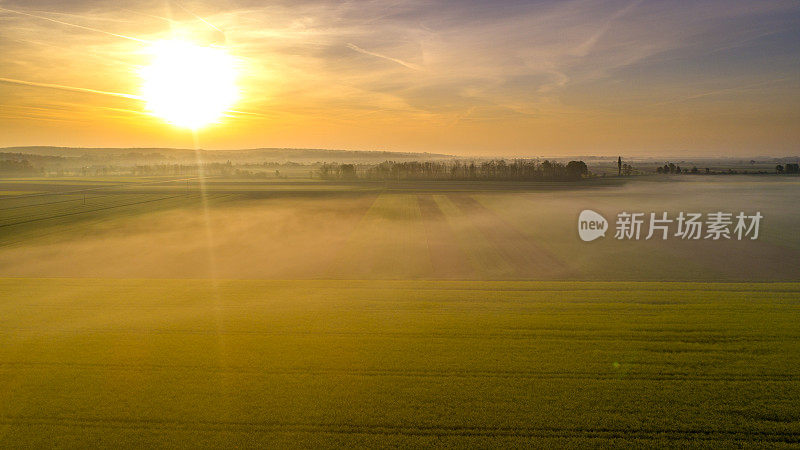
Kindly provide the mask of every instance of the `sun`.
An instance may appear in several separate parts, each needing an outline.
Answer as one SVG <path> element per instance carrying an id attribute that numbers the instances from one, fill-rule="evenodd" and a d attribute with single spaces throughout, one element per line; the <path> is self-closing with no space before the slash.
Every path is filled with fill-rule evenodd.
<path id="1" fill-rule="evenodd" d="M 224 48 L 199 46 L 190 42 L 175 40 L 165 40 L 153 43 L 149 50 L 152 57 L 150 64 L 139 71 L 142 81 L 142 97 L 146 103 L 146 108 L 151 114 L 177 126 L 195 130 L 219 121 L 238 99 L 236 60 Z"/>

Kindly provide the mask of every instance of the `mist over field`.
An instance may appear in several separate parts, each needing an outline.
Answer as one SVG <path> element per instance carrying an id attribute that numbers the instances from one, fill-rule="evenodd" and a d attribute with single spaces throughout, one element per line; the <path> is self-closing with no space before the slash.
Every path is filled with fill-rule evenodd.
<path id="1" fill-rule="evenodd" d="M 800 1 L 703 0 L 688 2 L 629 0 L 356 1 L 0 0 L 0 450 L 51 448 L 329 449 L 396 448 L 800 448 L 800 52 Z"/>
<path id="2" fill-rule="evenodd" d="M 756 180 L 751 177 L 726 177 L 708 180 L 650 180 L 598 187 L 541 187 L 518 192 L 513 186 L 478 191 L 468 184 L 450 187 L 418 186 L 412 189 L 369 189 L 343 185 L 314 190 L 312 186 L 272 186 L 249 182 L 210 181 L 207 185 L 207 211 L 196 192 L 185 193 L 180 187 L 110 189 L 86 194 L 62 203 L 39 205 L 57 197 L 40 196 L 3 200 L 0 272 L 5 276 L 151 278 L 239 278 L 270 279 L 322 278 L 345 279 L 457 279 L 703 281 L 767 281 L 794 280 L 800 271 L 800 236 L 791 231 L 796 219 L 792 206 L 800 191 L 798 179 Z M 647 222 L 640 241 L 614 239 L 614 220 L 620 211 L 667 213 L 673 218 L 680 212 L 760 212 L 764 216 L 758 240 L 682 240 L 678 237 L 646 240 Z M 587 244 L 577 237 L 577 216 L 582 209 L 594 209 L 610 221 L 607 237 Z M 136 195 L 153 202 L 142 205 Z"/>
<path id="3" fill-rule="evenodd" d="M 305 167 L 288 177 L 96 176 L 0 178 L 0 384 L 0 441 L 13 447 L 127 443 L 133 446 L 260 447 L 508 446 L 591 445 L 651 446 L 656 444 L 730 446 L 752 443 L 789 446 L 800 442 L 797 315 L 800 244 L 794 203 L 800 192 L 800 179 L 791 174 L 599 176 L 569 181 L 411 180 L 384 181 L 302 178 Z M 616 215 L 622 213 L 728 213 L 762 214 L 758 239 L 646 240 L 648 221 L 643 224 L 641 240 L 615 239 Z M 610 221 L 605 237 L 586 243 L 578 235 L 578 215 L 589 208 Z"/>

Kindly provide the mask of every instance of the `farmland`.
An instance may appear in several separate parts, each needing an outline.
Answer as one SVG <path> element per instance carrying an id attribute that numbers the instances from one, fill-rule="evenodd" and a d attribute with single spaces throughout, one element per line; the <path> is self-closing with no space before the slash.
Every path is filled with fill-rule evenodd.
<path id="1" fill-rule="evenodd" d="M 515 282 L 335 281 L 274 281 L 128 280 L 8 279 L 0 282 L 3 295 L 0 358 L 2 435 L 4 443 L 111 445 L 123 438 L 133 445 L 375 445 L 650 444 L 655 443 L 729 445 L 745 442 L 766 444 L 797 443 L 800 436 L 798 420 L 800 333 L 796 323 L 800 288 L 797 284 L 712 284 Z"/>
<path id="2" fill-rule="evenodd" d="M 523 446 L 651 445 L 790 446 L 800 443 L 800 282 L 800 238 L 796 232 L 799 179 L 736 177 L 683 181 L 599 181 L 595 183 L 387 183 L 217 179 L 121 178 L 4 178 L 0 187 L 0 317 L 0 441 L 11 446 L 114 446 L 123 440 L 133 446 Z M 617 241 L 611 236 L 586 244 L 576 234 L 577 213 L 588 207 L 612 218 L 619 211 L 760 211 L 765 218 L 757 241 Z"/>
<path id="3" fill-rule="evenodd" d="M 38 179 L 1 181 L 0 190 L 38 193 L 0 196 L 0 274 L 5 276 L 48 277 L 303 279 L 390 279 L 640 281 L 796 281 L 800 268 L 800 239 L 796 232 L 797 214 L 794 204 L 800 189 L 798 178 L 725 177 L 710 181 L 637 181 L 624 184 L 610 180 L 593 183 L 411 182 L 394 184 L 359 182 L 209 180 L 201 186 L 195 179 Z M 765 218 L 757 241 L 657 240 L 619 241 L 613 238 L 613 217 L 623 210 L 645 212 L 709 212 L 713 211 L 761 213 Z M 595 209 L 612 221 L 608 237 L 588 244 L 577 239 L 577 216 L 582 209 Z"/>

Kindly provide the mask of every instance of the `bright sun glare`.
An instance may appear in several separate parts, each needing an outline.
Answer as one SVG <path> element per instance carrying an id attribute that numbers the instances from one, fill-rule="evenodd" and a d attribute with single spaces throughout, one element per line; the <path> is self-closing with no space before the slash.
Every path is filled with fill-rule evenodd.
<path id="1" fill-rule="evenodd" d="M 238 96 L 238 89 L 236 83 L 236 66 L 234 58 L 222 48 L 198 46 L 189 42 L 173 40 L 155 42 L 149 50 L 152 55 L 151 64 L 140 71 L 143 80 L 142 93 L 148 112 L 174 125 L 192 129 L 197 129 L 216 122 L 233 106 Z"/>

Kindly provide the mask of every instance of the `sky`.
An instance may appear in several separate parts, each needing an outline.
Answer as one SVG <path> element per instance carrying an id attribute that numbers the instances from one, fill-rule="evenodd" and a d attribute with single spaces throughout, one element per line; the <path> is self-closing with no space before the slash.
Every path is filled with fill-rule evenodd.
<path id="1" fill-rule="evenodd" d="M 93 0 L 0 0 L 0 146 L 169 147 L 220 149 L 280 147 L 435 152 L 470 156 L 610 155 L 779 156 L 800 154 L 800 1 L 618 1 L 584 0 L 553 1 L 465 0 L 420 1 L 236 0 L 202 1 L 132 0 L 124 2 Z M 148 43 L 175 38 L 226 50 L 236 60 L 239 100 L 220 122 L 192 132 L 152 116 L 139 96 L 142 89 L 141 68 L 149 64 Z"/>

